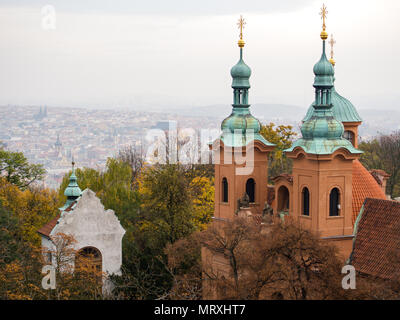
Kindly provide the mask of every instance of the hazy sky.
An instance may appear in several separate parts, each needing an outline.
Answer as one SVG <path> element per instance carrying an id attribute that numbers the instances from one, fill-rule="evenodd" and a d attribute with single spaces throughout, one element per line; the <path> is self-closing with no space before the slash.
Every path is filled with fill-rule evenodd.
<path id="1" fill-rule="evenodd" d="M 319 60 L 321 53 L 321 20 L 318 14 L 323 1 L 303 0 L 110 0 L 0 0 L 0 104 L 107 107 L 186 106 L 220 104 L 232 104 L 230 68 L 237 62 L 239 56 L 237 20 L 242 13 L 247 22 L 244 34 L 246 45 L 244 55 L 245 61 L 252 69 L 250 103 L 288 104 L 306 107 L 313 101 L 313 65 Z M 327 0 L 328 14 L 327 31 L 335 36 L 336 84 L 337 90 L 355 104 L 357 108 L 394 109 L 399 108 L 400 63 L 399 20 L 400 0 Z M 56 30 L 43 30 L 41 9 L 45 5 L 53 5 L 56 11 Z"/>

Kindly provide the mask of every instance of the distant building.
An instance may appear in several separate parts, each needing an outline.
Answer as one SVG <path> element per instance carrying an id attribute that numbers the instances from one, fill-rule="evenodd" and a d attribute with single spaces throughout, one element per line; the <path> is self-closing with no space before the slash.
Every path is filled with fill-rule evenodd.
<path id="1" fill-rule="evenodd" d="M 34 120 L 40 121 L 45 118 L 47 117 L 47 107 L 44 107 L 43 110 L 41 106 L 40 109 L 38 113 L 34 115 Z"/>

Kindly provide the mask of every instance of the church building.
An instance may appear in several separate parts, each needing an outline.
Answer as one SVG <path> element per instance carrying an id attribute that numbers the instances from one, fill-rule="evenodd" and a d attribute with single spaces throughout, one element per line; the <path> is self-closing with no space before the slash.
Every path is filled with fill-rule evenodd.
<path id="1" fill-rule="evenodd" d="M 358 127 L 362 124 L 362 120 L 352 103 L 337 92 L 335 88 L 335 62 L 333 58 L 333 38 L 331 38 L 331 57 L 328 61 L 326 54 L 326 43 L 328 36 L 325 23 L 327 11 L 324 5 L 321 12 L 323 22 L 322 31 L 320 35 L 322 48 L 321 58 L 314 66 L 313 71 L 315 76 L 313 85 L 315 98 L 302 121 L 301 130 L 301 138 L 295 141 L 290 148 L 284 151 L 287 157 L 293 160 L 292 173 L 285 173 L 273 178 L 274 186 L 268 186 L 268 160 L 270 152 L 274 150 L 274 145 L 266 140 L 260 133 L 261 123 L 250 113 L 249 95 L 251 70 L 245 63 L 243 59 L 244 44 L 242 31 L 244 23 L 241 17 L 239 21 L 240 37 L 238 44 L 240 52 L 239 62 L 231 69 L 233 95 L 232 114 L 221 123 L 222 136 L 213 143 L 215 163 L 215 207 L 213 224 L 217 226 L 238 216 L 251 217 L 258 223 L 262 223 L 267 211 L 285 220 L 286 215 L 300 223 L 303 227 L 336 246 L 344 263 L 349 260 L 355 244 L 354 226 L 367 197 L 386 202 L 385 189 L 388 174 L 374 170 L 370 172 L 360 163 L 359 158 L 363 152 L 358 149 Z M 227 262 L 222 255 L 212 254 L 204 247 L 202 253 L 203 268 L 210 266 L 218 273 L 227 274 Z"/>
<path id="2" fill-rule="evenodd" d="M 51 253 L 57 251 L 55 237 L 59 234 L 71 235 L 76 242 L 73 245 L 73 249 L 78 255 L 91 260 L 92 267 L 107 276 L 113 274 L 120 274 L 120 270 L 122 262 L 122 239 L 125 232 L 113 210 L 105 210 L 100 200 L 92 190 L 86 189 L 82 192 L 78 185 L 73 162 L 72 173 L 69 179 L 69 184 L 64 193 L 67 198 L 65 205 L 59 209 L 59 213 L 55 218 L 38 230 L 42 240 L 42 247 L 43 251 L 47 256 L 48 263 L 55 265 L 55 258 Z M 110 284 L 105 277 L 103 281 L 103 292 L 107 292 Z M 74 265 L 80 260 L 75 255 L 74 260 Z"/>

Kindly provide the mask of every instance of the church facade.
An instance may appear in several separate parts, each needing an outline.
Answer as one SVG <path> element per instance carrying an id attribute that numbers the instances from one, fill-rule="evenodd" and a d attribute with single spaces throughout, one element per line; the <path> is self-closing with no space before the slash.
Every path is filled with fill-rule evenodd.
<path id="1" fill-rule="evenodd" d="M 56 260 L 53 253 L 59 251 L 57 237 L 60 235 L 66 235 L 73 238 L 73 250 L 76 254 L 72 259 L 72 268 L 73 270 L 81 255 L 84 258 L 89 259 L 92 266 L 98 272 L 103 274 L 103 292 L 106 293 L 110 290 L 111 284 L 107 279 L 108 275 L 119 274 L 122 262 L 122 239 L 125 232 L 113 210 L 105 210 L 100 200 L 92 190 L 87 189 L 82 192 L 78 185 L 76 175 L 73 167 L 72 173 L 69 179 L 69 184 L 64 193 L 67 197 L 66 203 L 60 210 L 59 214 L 50 222 L 38 230 L 42 240 L 42 249 L 49 264 L 56 265 Z"/>
<path id="2" fill-rule="evenodd" d="M 238 44 L 240 52 L 239 62 L 231 69 L 233 95 L 232 114 L 221 123 L 222 136 L 213 143 L 214 158 L 220 160 L 215 163 L 215 208 L 213 224 L 218 225 L 239 216 L 250 217 L 261 223 L 266 212 L 279 216 L 284 220 L 286 216 L 300 222 L 301 225 L 337 247 L 343 262 L 348 261 L 354 245 L 354 227 L 365 199 L 370 198 L 386 201 L 385 189 L 387 174 L 368 171 L 358 159 L 362 153 L 358 148 L 358 128 L 363 122 L 352 103 L 337 92 L 335 88 L 335 63 L 332 50 L 330 60 L 326 55 L 326 42 L 328 38 L 325 24 L 326 10 L 324 6 L 321 13 L 323 18 L 323 29 L 320 35 L 322 50 L 320 60 L 313 66 L 314 80 L 313 84 L 315 99 L 302 120 L 301 131 L 301 138 L 295 141 L 285 153 L 293 162 L 292 172 L 282 174 L 273 178 L 274 186 L 267 185 L 268 161 L 269 153 L 274 150 L 274 145 L 260 135 L 261 123 L 250 113 L 249 94 L 251 69 L 243 61 L 244 42 L 242 35 L 243 22 L 241 17 L 239 24 L 241 30 Z M 212 254 L 204 247 L 202 253 L 203 268 L 211 267 L 218 272 L 227 274 L 227 262 L 222 255 Z M 203 298 L 216 298 L 205 282 L 205 292 L 212 294 Z M 237 170 L 252 166 L 253 171 Z M 250 151 L 254 156 L 246 157 Z M 239 152 L 242 158 L 234 156 Z M 331 39 L 331 47 L 335 42 Z"/>

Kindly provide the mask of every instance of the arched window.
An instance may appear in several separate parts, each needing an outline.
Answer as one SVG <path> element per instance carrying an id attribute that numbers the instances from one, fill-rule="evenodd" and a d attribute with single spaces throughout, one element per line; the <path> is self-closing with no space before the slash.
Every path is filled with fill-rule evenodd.
<path id="1" fill-rule="evenodd" d="M 75 262 L 75 269 L 79 271 L 79 269 L 83 268 L 83 270 L 92 270 L 93 272 L 97 272 L 101 273 L 102 271 L 102 256 L 100 252 L 97 248 L 91 247 L 84 247 L 78 251 L 77 256 Z"/>
<path id="2" fill-rule="evenodd" d="M 288 212 L 289 210 L 289 204 L 290 202 L 289 193 L 288 189 L 284 186 L 281 186 L 278 191 L 278 200 L 277 198 L 278 204 L 278 209 L 277 207 L 278 213 L 284 211 Z"/>
<path id="3" fill-rule="evenodd" d="M 246 185 L 246 192 L 249 197 L 249 201 L 250 203 L 254 203 L 255 201 L 255 182 L 253 178 L 251 178 L 247 180 Z"/>
<path id="4" fill-rule="evenodd" d="M 354 133 L 351 131 L 347 131 L 349 130 L 345 131 L 344 130 L 343 137 L 344 138 L 349 141 L 354 145 Z"/>
<path id="5" fill-rule="evenodd" d="M 330 199 L 329 216 L 339 216 L 340 210 L 340 193 L 338 188 L 333 188 L 330 193 Z"/>
<path id="6" fill-rule="evenodd" d="M 229 198 L 228 197 L 228 183 L 227 178 L 224 177 L 222 180 L 222 200 L 224 203 L 228 203 Z"/>
<path id="7" fill-rule="evenodd" d="M 304 187 L 302 191 L 302 215 L 309 216 L 310 214 L 310 195 L 309 191 L 307 187 Z"/>

